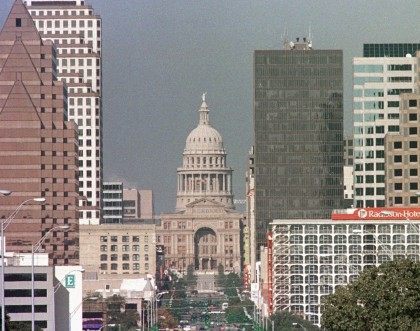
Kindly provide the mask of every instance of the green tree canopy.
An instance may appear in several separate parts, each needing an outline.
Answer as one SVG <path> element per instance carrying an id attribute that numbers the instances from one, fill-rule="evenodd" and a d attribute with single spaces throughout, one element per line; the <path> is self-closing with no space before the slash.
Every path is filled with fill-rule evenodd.
<path id="1" fill-rule="evenodd" d="M 384 263 L 378 267 L 374 267 L 364 271 L 355 282 L 337 289 L 335 293 L 327 297 L 324 303 L 324 309 L 322 320 L 323 326 L 329 330 L 361 330 L 420 330 L 420 263 L 404 259 Z"/>
<path id="2" fill-rule="evenodd" d="M 124 297 L 117 295 L 113 295 L 113 296 L 106 298 L 108 319 L 107 322 L 109 324 L 115 324 L 122 327 L 124 330 L 128 330 L 133 327 L 136 327 L 140 317 L 137 311 L 132 309 L 125 309 L 125 304 L 126 302 Z"/>

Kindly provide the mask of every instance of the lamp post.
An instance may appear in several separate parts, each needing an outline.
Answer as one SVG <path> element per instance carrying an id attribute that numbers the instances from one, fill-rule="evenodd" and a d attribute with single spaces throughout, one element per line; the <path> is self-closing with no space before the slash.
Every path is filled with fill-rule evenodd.
<path id="1" fill-rule="evenodd" d="M 102 298 L 98 297 L 99 296 L 93 296 L 91 297 L 87 297 L 83 298 L 81 302 L 69 313 L 69 330 L 71 330 L 71 322 L 72 318 L 80 307 L 84 304 L 82 303 L 89 300 L 92 301 L 96 301 Z M 104 324 L 98 331 L 103 329 L 107 326 L 107 322 L 105 321 L 104 320 Z M 74 270 L 66 274 L 67 275 L 72 272 L 78 271 L 83 273 L 84 271 L 84 269 L 80 270 Z M 58 287 L 59 289 L 59 286 Z"/>
<path id="2" fill-rule="evenodd" d="M 34 308 L 35 304 L 35 298 L 34 279 L 35 275 L 34 268 L 34 255 L 35 253 L 41 246 L 45 241 L 47 237 L 52 231 L 57 230 L 65 230 L 69 229 L 69 225 L 65 225 L 61 226 L 58 226 L 54 227 L 47 231 L 41 239 L 34 245 L 32 245 L 31 258 L 31 316 L 31 331 L 35 331 L 35 312 Z"/>
<path id="3" fill-rule="evenodd" d="M 22 207 L 29 202 L 38 202 L 42 203 L 45 202 L 45 198 L 32 198 L 23 201 L 9 216 L 6 220 L 2 221 L 0 229 L 1 243 L 1 303 L 2 307 L 1 312 L 1 327 L 2 331 L 5 331 L 5 308 L 4 287 L 5 283 L 4 282 L 4 270 L 5 266 L 4 264 L 5 244 L 6 246 L 4 235 L 4 231 L 13 220 L 16 216 Z M 8 190 L 0 190 L 0 194 L 4 196 L 8 196 L 12 194 L 12 192 Z"/>

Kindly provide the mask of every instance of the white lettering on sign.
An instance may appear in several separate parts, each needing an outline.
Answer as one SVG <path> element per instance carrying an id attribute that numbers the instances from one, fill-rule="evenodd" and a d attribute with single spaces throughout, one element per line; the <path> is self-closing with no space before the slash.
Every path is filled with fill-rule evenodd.
<path id="1" fill-rule="evenodd" d="M 369 217 L 380 218 L 404 218 L 415 219 L 420 217 L 420 212 L 414 211 L 406 210 L 399 212 L 400 211 L 387 210 L 386 213 L 387 213 L 385 216 L 383 211 L 373 211 L 369 210 L 367 213 L 368 218 Z"/>

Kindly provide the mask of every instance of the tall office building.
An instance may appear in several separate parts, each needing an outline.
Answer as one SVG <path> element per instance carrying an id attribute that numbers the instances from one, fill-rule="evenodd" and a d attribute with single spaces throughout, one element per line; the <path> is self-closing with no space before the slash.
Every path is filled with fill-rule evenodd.
<path id="1" fill-rule="evenodd" d="M 65 0 L 26 0 L 25 3 L 43 39 L 53 41 L 57 48 L 57 75 L 59 80 L 66 82 L 68 94 L 68 118 L 73 120 L 78 124 L 79 136 L 79 191 L 86 199 L 81 202 L 83 206 L 80 210 L 80 216 L 79 220 L 81 224 L 99 224 L 100 218 L 102 179 L 102 113 L 101 90 L 102 65 L 101 54 L 101 17 L 93 13 L 93 9 L 82 0 L 75 0 L 71 1 Z"/>
<path id="2" fill-rule="evenodd" d="M 385 185 L 386 205 L 390 206 L 419 207 L 419 187 L 420 179 L 419 175 L 420 169 L 420 164 L 419 160 L 420 156 L 420 93 L 409 93 L 400 95 L 400 133 L 388 133 L 385 137 Z"/>
<path id="3" fill-rule="evenodd" d="M 387 133 L 399 133 L 400 101 L 400 94 L 413 92 L 416 77 L 415 68 L 416 62 L 415 51 L 420 49 L 420 44 L 364 44 L 364 57 L 353 58 L 353 72 L 354 146 L 354 201 L 356 207 L 382 207 L 386 205 L 385 196 L 385 163 L 384 140 Z"/>
<path id="4" fill-rule="evenodd" d="M 285 42 L 285 50 L 258 50 L 254 52 L 254 118 L 255 152 L 255 211 L 258 245 L 264 244 L 268 225 L 274 218 L 289 219 L 328 218 L 334 208 L 340 208 L 343 198 L 343 64 L 343 54 L 341 50 L 314 50 L 310 41 L 304 38 L 295 42 Z"/>
<path id="5" fill-rule="evenodd" d="M 61 226 L 69 226 L 69 230 L 64 232 L 56 229 L 47 237 L 42 247 L 49 255 L 50 261 L 55 265 L 78 264 L 78 222 L 77 207 L 78 201 L 77 136 L 76 125 L 67 119 L 67 96 L 62 82 L 56 81 L 56 49 L 50 41 L 42 41 L 32 19 L 22 2 L 16 0 L 0 33 L 0 188 L 14 192 L 9 197 L 0 197 L 0 218 L 6 218 L 19 209 L 6 231 L 7 250 L 18 252 L 30 252 L 33 245 L 41 239 L 48 231 Z M 34 204 L 33 198 L 46 198 L 45 205 Z M 22 208 L 17 207 L 26 201 Z"/>
<path id="6" fill-rule="evenodd" d="M 123 223 L 123 216 L 124 212 L 123 207 L 123 182 L 103 182 L 103 208 L 102 223 L 104 224 Z"/>

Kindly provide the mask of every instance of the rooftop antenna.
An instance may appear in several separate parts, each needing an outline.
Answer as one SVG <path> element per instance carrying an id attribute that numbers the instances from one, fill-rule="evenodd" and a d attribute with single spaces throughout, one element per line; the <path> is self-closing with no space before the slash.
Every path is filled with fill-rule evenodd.
<path id="1" fill-rule="evenodd" d="M 309 25 L 308 33 L 308 37 L 309 41 L 312 41 L 311 29 L 311 25 Z"/>
<path id="2" fill-rule="evenodd" d="M 309 26 L 308 33 L 308 46 L 311 50 L 312 48 L 313 43 L 312 40 L 311 27 L 311 23 Z"/>

